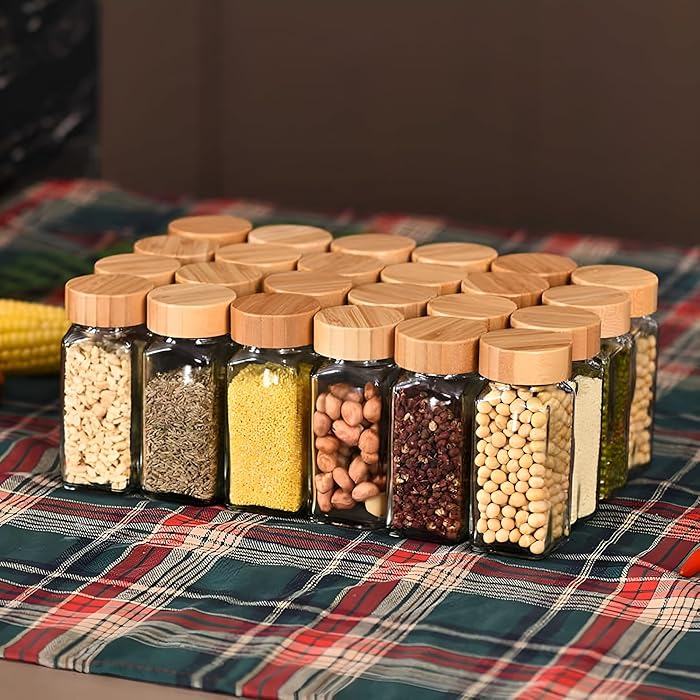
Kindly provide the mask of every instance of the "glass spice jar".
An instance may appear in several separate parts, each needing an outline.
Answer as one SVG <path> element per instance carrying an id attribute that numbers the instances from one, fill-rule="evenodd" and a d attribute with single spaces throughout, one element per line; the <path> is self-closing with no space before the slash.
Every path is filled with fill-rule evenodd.
<path id="1" fill-rule="evenodd" d="M 228 444 L 227 505 L 238 509 L 292 515 L 306 513 L 308 508 L 310 397 L 310 373 L 319 362 L 311 347 L 313 315 L 320 309 L 319 303 L 308 297 L 295 294 L 260 293 L 236 300 L 231 306 L 231 337 L 241 346 L 229 360 L 227 370 L 227 428 Z"/>
<path id="2" fill-rule="evenodd" d="M 478 549 L 498 553 L 529 557 L 545 557 L 565 538 L 569 529 L 569 503 L 572 448 L 574 389 L 567 380 L 571 375 L 571 341 L 562 334 L 522 329 L 506 329 L 487 333 L 481 337 L 479 349 L 479 370 L 489 382 L 476 400 L 473 499 L 473 546 Z"/>
<path id="3" fill-rule="evenodd" d="M 312 515 L 322 521 L 365 529 L 381 528 L 386 525 L 387 489 L 386 465 L 387 459 L 390 390 L 398 374 L 398 369 L 393 360 L 395 326 L 402 320 L 401 314 L 393 309 L 345 306 L 324 308 L 314 318 L 314 348 L 326 360 L 312 375 L 312 401 L 315 408 L 312 423 L 314 446 L 313 450 Z"/>
<path id="4" fill-rule="evenodd" d="M 211 503 L 220 499 L 223 474 L 223 448 L 221 436 L 224 363 L 229 344 L 229 305 L 236 298 L 234 292 L 222 286 L 205 284 L 191 285 L 174 284 L 157 288 L 149 294 L 147 326 L 151 334 L 144 352 L 143 425 L 143 455 L 140 485 L 145 494 L 186 502 Z"/>
<path id="5" fill-rule="evenodd" d="M 139 277 L 119 274 L 78 276 L 65 285 L 66 314 L 72 325 L 62 341 L 62 371 L 61 375 L 62 425 L 60 456 L 62 478 L 65 488 L 85 487 L 124 492 L 132 485 L 138 471 L 140 455 L 139 421 L 140 369 L 145 335 L 146 295 L 153 287 L 152 283 Z"/>
<path id="6" fill-rule="evenodd" d="M 393 534 L 419 539 L 447 543 L 460 542 L 468 536 L 469 487 L 474 399 L 484 384 L 477 372 L 478 338 L 488 330 L 485 323 L 442 317 L 426 317 L 402 321 L 395 330 L 395 359 L 402 372 L 392 390 L 391 408 L 388 524 Z"/>

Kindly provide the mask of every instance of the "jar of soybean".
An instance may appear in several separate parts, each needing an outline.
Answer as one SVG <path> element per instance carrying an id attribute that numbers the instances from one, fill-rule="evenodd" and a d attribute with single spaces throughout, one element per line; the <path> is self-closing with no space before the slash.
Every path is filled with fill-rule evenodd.
<path id="1" fill-rule="evenodd" d="M 210 503 L 220 499 L 223 474 L 223 443 L 220 427 L 223 419 L 222 402 L 225 358 L 229 347 L 229 307 L 236 294 L 223 286 L 206 284 L 190 285 L 174 284 L 157 288 L 149 294 L 147 326 L 151 334 L 144 354 L 143 422 L 143 462 L 140 482 L 142 490 L 149 495 L 185 502 Z"/>
<path id="2" fill-rule="evenodd" d="M 567 535 L 569 528 L 569 501 L 572 458 L 574 389 L 568 380 L 571 375 L 571 341 L 562 334 L 522 329 L 505 329 L 481 335 L 479 350 L 479 372 L 489 382 L 476 400 L 474 449 L 472 542 L 475 548 L 484 551 L 528 557 L 542 557 L 551 552 Z"/>

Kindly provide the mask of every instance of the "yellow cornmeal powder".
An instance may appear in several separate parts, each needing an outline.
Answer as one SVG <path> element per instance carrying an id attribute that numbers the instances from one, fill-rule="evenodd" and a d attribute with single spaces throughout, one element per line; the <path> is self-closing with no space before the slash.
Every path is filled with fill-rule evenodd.
<path id="1" fill-rule="evenodd" d="M 227 393 L 229 448 L 229 503 L 234 506 L 250 506 L 290 512 L 299 511 L 306 500 L 308 451 L 307 447 L 309 415 L 309 365 L 302 365 L 299 369 L 269 363 L 247 365 L 229 382 Z"/>

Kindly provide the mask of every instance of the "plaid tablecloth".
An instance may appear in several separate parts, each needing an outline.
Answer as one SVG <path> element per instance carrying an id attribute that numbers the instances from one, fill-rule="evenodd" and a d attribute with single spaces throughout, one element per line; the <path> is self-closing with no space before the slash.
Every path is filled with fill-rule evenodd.
<path id="1" fill-rule="evenodd" d="M 605 261 L 644 266 L 660 275 L 662 343 L 654 462 L 591 519 L 576 527 L 566 545 L 542 562 L 479 556 L 464 546 L 452 548 L 256 515 L 237 515 L 219 507 L 185 507 L 133 497 L 70 493 L 60 488 L 57 472 L 58 415 L 57 378 L 9 380 L 0 408 L 0 656 L 46 666 L 208 689 L 249 697 L 514 698 L 569 697 L 692 698 L 700 692 L 700 581 L 680 579 L 675 569 L 700 540 L 700 326 L 700 249 L 648 248 L 560 233 L 535 238 L 523 232 L 457 228 L 442 220 L 388 215 L 356 220 L 350 212 L 332 216 L 277 210 L 265 204 L 243 201 L 154 201 L 95 182 L 50 182 L 29 190 L 0 212 L 0 294 L 56 298 L 66 277 L 89 271 L 98 254 L 127 250 L 133 237 L 162 232 L 167 221 L 186 212 L 229 212 L 251 217 L 255 222 L 300 221 L 324 225 L 337 233 L 366 230 L 411 234 L 418 240 L 468 240 L 493 244 L 502 251 L 541 250 L 570 254 L 582 264 Z"/>

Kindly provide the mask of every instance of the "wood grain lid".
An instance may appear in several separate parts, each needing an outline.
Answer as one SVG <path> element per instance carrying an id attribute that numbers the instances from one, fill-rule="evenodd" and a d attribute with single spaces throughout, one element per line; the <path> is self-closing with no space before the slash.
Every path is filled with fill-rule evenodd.
<path id="1" fill-rule="evenodd" d="M 143 255 L 158 255 L 176 259 L 182 264 L 209 261 L 213 259 L 216 245 L 206 240 L 196 240 L 167 235 L 159 235 L 143 238 L 134 243 L 134 252 Z"/>
<path id="2" fill-rule="evenodd" d="M 578 285 L 595 285 L 611 287 L 629 293 L 631 300 L 631 317 L 638 317 L 653 313 L 657 310 L 658 278 L 653 272 L 640 268 L 630 266 L 605 264 L 580 267 L 572 275 L 572 283 Z"/>
<path id="3" fill-rule="evenodd" d="M 498 255 L 497 250 L 489 246 L 466 242 L 442 242 L 433 243 L 417 247 L 412 254 L 412 260 L 416 262 L 447 265 L 455 267 L 465 272 L 476 271 L 489 271 L 492 262 Z"/>
<path id="4" fill-rule="evenodd" d="M 490 380 L 509 384 L 526 386 L 554 384 L 569 379 L 571 375 L 571 351 L 572 341 L 565 334 L 543 331 L 512 328 L 489 332 L 481 336 L 479 348 L 479 373 Z"/>
<path id="5" fill-rule="evenodd" d="M 397 284 L 415 284 L 430 288 L 436 295 L 456 293 L 460 290 L 463 273 L 459 268 L 443 265 L 415 262 L 408 262 L 389 265 L 383 269 L 380 276 L 382 281 Z"/>
<path id="6" fill-rule="evenodd" d="M 591 286 L 568 285 L 549 289 L 542 296 L 542 304 L 580 308 L 588 310 L 598 315 L 601 321 L 601 338 L 615 337 L 627 333 L 630 328 L 630 313 L 631 303 L 629 294 L 623 291 L 607 287 Z"/>
<path id="7" fill-rule="evenodd" d="M 297 294 L 273 293 L 260 293 L 237 299 L 231 306 L 231 338 L 242 345 L 275 349 L 302 347 L 312 344 L 313 328 L 313 317 L 320 309 L 318 302 L 309 297 Z"/>
<path id="8" fill-rule="evenodd" d="M 149 255 L 142 255 L 134 253 L 128 253 L 109 256 L 97 260 L 94 266 L 94 273 L 99 274 L 127 274 L 143 278 L 153 283 L 155 287 L 173 283 L 176 271 L 180 268 L 180 262 L 176 259 L 163 256 Z"/>
<path id="9" fill-rule="evenodd" d="M 73 323 L 91 327 L 105 328 L 130 327 L 146 323 L 146 296 L 153 288 L 153 283 L 141 277 L 121 274 L 93 274 L 73 278 L 65 284 L 65 306 L 67 318 Z"/>
<path id="10" fill-rule="evenodd" d="M 400 285 L 383 282 L 379 282 L 352 288 L 348 295 L 348 303 L 364 307 L 381 307 L 393 309 L 399 311 L 403 318 L 412 318 L 425 315 L 428 302 L 436 295 L 430 288 L 412 284 L 404 284 Z"/>
<path id="11" fill-rule="evenodd" d="M 344 236 L 333 240 L 330 249 L 334 252 L 343 252 L 348 254 L 368 256 L 380 260 L 386 264 L 394 264 L 408 261 L 413 250 L 416 246 L 415 240 L 404 236 L 388 234 L 367 233 Z"/>
<path id="12" fill-rule="evenodd" d="M 300 271 L 276 273 L 267 277 L 264 282 L 264 291 L 269 292 L 299 294 L 313 298 L 318 302 L 321 308 L 345 304 L 348 293 L 352 287 L 350 281 L 340 276 L 329 273 L 308 272 Z"/>
<path id="13" fill-rule="evenodd" d="M 155 289 L 147 296 L 147 327 L 151 332 L 167 337 L 192 339 L 218 337 L 229 333 L 229 309 L 231 302 L 235 300 L 236 294 L 225 287 L 213 284 L 173 284 Z"/>
<path id="14" fill-rule="evenodd" d="M 572 340 L 572 361 L 589 359 L 600 353 L 601 323 L 599 316 L 591 311 L 580 308 L 546 305 L 529 307 L 517 310 L 510 316 L 510 323 L 513 328 L 522 328 L 563 333 Z"/>
<path id="15" fill-rule="evenodd" d="M 323 356 L 332 358 L 352 361 L 375 360 L 392 358 L 394 350 L 394 332 L 397 325 L 403 318 L 397 310 L 380 307 L 336 306 L 321 310 L 314 318 L 314 349 Z"/>
<path id="16" fill-rule="evenodd" d="M 514 302 L 504 297 L 485 294 L 472 294 L 456 293 L 433 298 L 429 301 L 427 307 L 427 313 L 431 316 L 446 316 L 474 321 L 482 321 L 486 323 L 488 330 L 496 330 L 508 327 L 511 314 L 518 308 Z"/>
<path id="17" fill-rule="evenodd" d="M 520 308 L 539 304 L 543 291 L 549 287 L 547 281 L 536 275 L 529 273 L 499 272 L 472 272 L 465 275 L 462 282 L 462 292 L 470 294 L 485 294 L 501 296 L 510 299 Z"/>
<path id="18" fill-rule="evenodd" d="M 327 251 L 333 238 L 332 234 L 328 231 L 318 227 L 303 225 L 280 224 L 278 225 L 269 225 L 255 228 L 249 233 L 248 242 L 258 244 L 275 244 L 288 245 L 304 255 L 315 253 L 321 253 Z"/>
<path id="19" fill-rule="evenodd" d="M 298 251 L 289 246 L 270 244 L 263 245 L 248 243 L 239 243 L 225 246 L 217 250 L 215 258 L 216 262 L 228 262 L 255 269 L 262 273 L 263 277 L 273 273 L 294 270 L 301 255 Z"/>
<path id="20" fill-rule="evenodd" d="M 486 323 L 438 316 L 409 319 L 403 321 L 396 326 L 395 339 L 395 361 L 401 367 L 410 371 L 437 375 L 462 374 L 478 371 L 478 351 L 479 339 L 487 330 Z"/>
<path id="21" fill-rule="evenodd" d="M 190 239 L 211 241 L 217 247 L 230 244 L 244 242 L 252 228 L 252 224 L 248 219 L 226 215 L 198 215 L 179 218 L 170 222 L 168 228 L 168 234 Z"/>
<path id="22" fill-rule="evenodd" d="M 534 252 L 532 253 L 513 253 L 497 257 L 491 264 L 491 270 L 495 272 L 510 272 L 535 274 L 546 280 L 551 287 L 568 284 L 572 271 L 576 269 L 577 263 L 569 257 L 548 253 Z"/>
<path id="23" fill-rule="evenodd" d="M 176 282 L 183 284 L 217 284 L 228 288 L 235 292 L 238 297 L 254 293 L 259 290 L 263 275 L 258 271 L 252 268 L 237 265 L 232 263 L 216 262 L 204 262 L 186 265 L 180 268 L 175 275 Z"/>
<path id="24" fill-rule="evenodd" d="M 384 266 L 383 262 L 371 257 L 334 252 L 305 255 L 300 259 L 296 268 L 301 271 L 322 272 L 329 272 L 349 279 L 353 286 L 358 286 L 378 281 L 380 273 Z"/>

